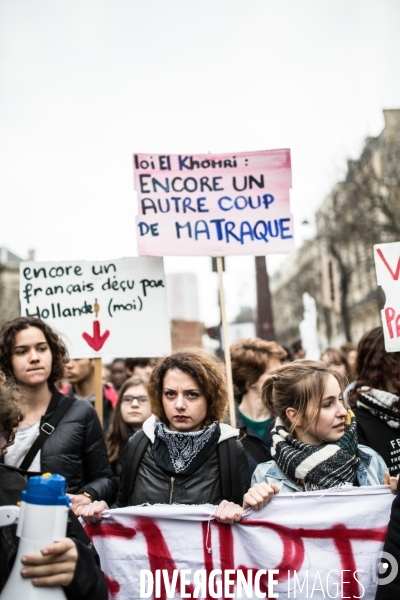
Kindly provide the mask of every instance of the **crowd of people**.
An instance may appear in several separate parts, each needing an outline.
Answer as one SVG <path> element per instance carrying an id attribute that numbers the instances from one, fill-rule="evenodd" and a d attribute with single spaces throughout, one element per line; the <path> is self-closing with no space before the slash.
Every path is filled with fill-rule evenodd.
<path id="1" fill-rule="evenodd" d="M 144 504 L 215 504 L 215 518 L 228 525 L 240 520 L 246 508 L 257 510 L 282 492 L 298 493 L 345 485 L 362 486 L 388 484 L 396 494 L 400 462 L 400 352 L 386 353 L 382 329 L 378 327 L 366 333 L 357 346 L 348 342 L 340 348 L 325 348 L 318 362 L 307 360 L 298 340 L 291 349 L 258 338 L 237 340 L 231 347 L 232 372 L 235 391 L 237 430 L 228 424 L 228 396 L 223 363 L 201 348 L 178 352 L 162 358 L 117 358 L 103 369 L 103 425 L 94 410 L 94 368 L 92 359 L 69 358 L 63 341 L 45 322 L 33 317 L 22 317 L 4 324 L 0 331 L 0 504 L 14 503 L 30 475 L 51 472 L 65 476 L 73 513 L 66 539 L 53 545 L 47 553 L 28 557 L 22 573 L 37 585 L 64 585 L 67 598 L 107 599 L 107 589 L 94 548 L 76 519 L 77 515 L 92 523 L 100 522 L 104 509 Z M 10 573 L 18 544 L 14 528 L 0 528 L 0 593 Z M 397 529 L 391 524 L 389 535 Z M 393 548 L 393 536 L 387 543 Z"/>

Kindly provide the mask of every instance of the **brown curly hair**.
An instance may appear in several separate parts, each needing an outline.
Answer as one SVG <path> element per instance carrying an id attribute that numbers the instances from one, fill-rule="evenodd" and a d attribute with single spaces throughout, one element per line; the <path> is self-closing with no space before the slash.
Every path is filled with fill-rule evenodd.
<path id="1" fill-rule="evenodd" d="M 50 348 L 52 356 L 52 367 L 50 375 L 48 379 L 48 384 L 53 385 L 59 380 L 64 377 L 65 366 L 68 361 L 68 353 L 65 345 L 56 333 L 43 320 L 33 317 L 20 317 L 4 323 L 0 330 L 0 368 L 4 373 L 7 378 L 15 381 L 12 365 L 12 358 L 14 347 L 16 334 L 20 331 L 33 327 L 40 329 L 43 333 Z"/>
<path id="2" fill-rule="evenodd" d="M 162 400 L 163 394 L 163 385 L 164 377 L 169 370 L 178 369 L 190 376 L 196 383 L 207 400 L 207 412 L 203 427 L 207 427 L 216 420 L 222 421 L 227 409 L 228 401 L 227 387 L 216 357 L 201 349 L 196 348 L 186 351 L 178 352 L 159 360 L 150 377 L 148 388 L 148 392 L 152 413 L 168 426 L 168 421 L 164 411 Z"/>
<path id="3" fill-rule="evenodd" d="M 15 429 L 24 417 L 23 407 L 24 407 L 22 392 L 13 384 L 6 383 L 6 378 L 4 374 L 0 372 L 0 427 L 3 429 Z"/>
<path id="4" fill-rule="evenodd" d="M 133 386 L 142 385 L 146 388 L 148 384 L 148 380 L 138 376 L 134 376 L 124 381 L 119 391 L 118 399 L 106 437 L 106 447 L 110 463 L 117 463 L 121 458 L 128 439 L 128 428 L 122 417 L 121 410 L 121 406 L 122 398 L 128 388 Z"/>
<path id="5" fill-rule="evenodd" d="M 350 403 L 354 405 L 358 397 L 358 390 L 364 386 L 381 390 L 386 391 L 388 382 L 390 382 L 398 395 L 400 395 L 400 351 L 394 352 L 386 352 L 385 347 L 383 329 L 379 326 L 365 333 L 359 342 L 357 353 L 356 368 L 356 384 L 350 395 Z"/>
<path id="6" fill-rule="evenodd" d="M 274 341 L 269 342 L 258 338 L 244 338 L 238 340 L 232 345 L 230 349 L 232 365 L 232 374 L 236 392 L 240 394 L 246 394 L 250 386 L 255 384 L 258 380 L 267 370 L 269 361 L 273 358 L 282 361 L 286 358 L 287 354 L 285 350 Z"/>

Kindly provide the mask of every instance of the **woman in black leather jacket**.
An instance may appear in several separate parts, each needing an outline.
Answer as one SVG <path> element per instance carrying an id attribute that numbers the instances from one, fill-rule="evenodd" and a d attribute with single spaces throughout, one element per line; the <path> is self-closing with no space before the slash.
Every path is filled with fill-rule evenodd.
<path id="1" fill-rule="evenodd" d="M 65 364 L 67 360 L 67 351 L 62 341 L 45 322 L 33 317 L 21 317 L 5 323 L 0 330 L 0 367 L 8 380 L 18 383 L 24 394 L 25 404 L 25 415 L 17 431 L 17 444 L 11 448 L 4 458 L 4 464 L 32 472 L 50 472 L 62 475 L 66 478 L 68 491 L 72 500 L 74 513 L 79 505 L 88 504 L 93 500 L 103 499 L 109 502 L 114 499 L 115 488 L 105 446 L 101 425 L 94 409 L 89 402 L 74 400 L 53 431 L 47 423 L 58 408 L 70 400 L 55 389 L 55 382 L 63 377 Z M 48 435 L 30 465 L 24 465 L 24 458 L 43 429 L 47 431 Z"/>
<path id="2" fill-rule="evenodd" d="M 239 431 L 221 422 L 227 407 L 227 388 L 219 366 L 214 357 L 200 349 L 188 352 L 179 352 L 163 359 L 156 366 L 150 378 L 148 392 L 153 415 L 144 423 L 142 432 L 135 434 L 127 446 L 122 465 L 121 485 L 114 508 L 145 503 L 218 504 L 225 500 L 234 501 L 241 504 L 243 496 L 249 485 L 249 475 L 246 455 L 237 437 Z M 79 510 L 79 514 L 91 523 L 101 520 L 101 512 L 109 507 L 103 502 L 96 502 Z"/>

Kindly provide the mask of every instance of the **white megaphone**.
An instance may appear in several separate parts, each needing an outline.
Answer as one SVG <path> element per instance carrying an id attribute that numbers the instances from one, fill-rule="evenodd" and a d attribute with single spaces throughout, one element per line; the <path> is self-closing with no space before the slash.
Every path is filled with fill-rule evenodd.
<path id="1" fill-rule="evenodd" d="M 23 579 L 20 573 L 23 566 L 21 562 L 22 556 L 40 552 L 44 548 L 65 537 L 70 500 L 65 494 L 66 484 L 65 478 L 59 475 L 47 475 L 31 477 L 28 482 L 27 490 L 21 493 L 21 507 L 9 506 L 0 508 L 0 526 L 10 525 L 18 519 L 17 534 L 20 540 L 17 554 L 13 568 L 1 595 L 1 600 L 65 600 L 65 595 L 62 586 L 48 587 L 35 587 L 29 579 Z"/>

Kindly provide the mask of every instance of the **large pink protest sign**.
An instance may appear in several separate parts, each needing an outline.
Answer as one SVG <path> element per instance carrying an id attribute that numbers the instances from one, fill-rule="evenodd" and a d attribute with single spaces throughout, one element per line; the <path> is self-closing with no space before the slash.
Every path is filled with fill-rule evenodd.
<path id="1" fill-rule="evenodd" d="M 230 154 L 175 155 L 134 154 L 134 180 L 138 198 L 137 233 L 139 254 L 149 256 L 197 255 L 202 256 L 251 255 L 262 255 L 280 253 L 290 253 L 294 251 L 294 236 L 292 216 L 290 210 L 291 166 L 289 149 Z"/>

